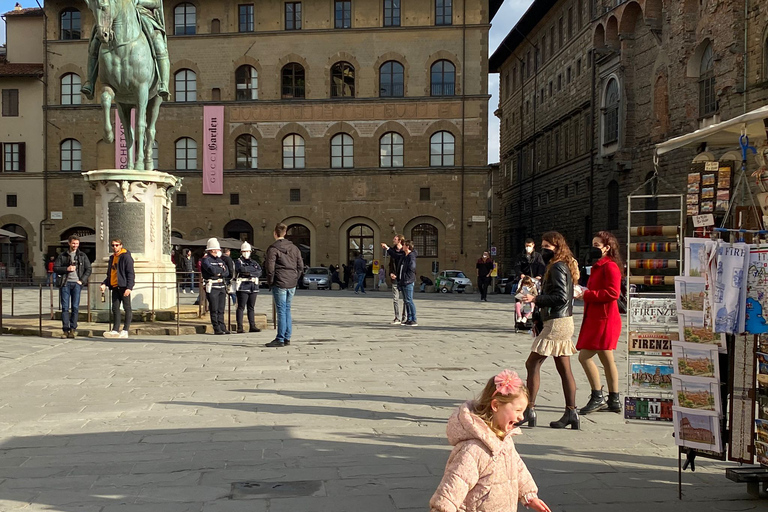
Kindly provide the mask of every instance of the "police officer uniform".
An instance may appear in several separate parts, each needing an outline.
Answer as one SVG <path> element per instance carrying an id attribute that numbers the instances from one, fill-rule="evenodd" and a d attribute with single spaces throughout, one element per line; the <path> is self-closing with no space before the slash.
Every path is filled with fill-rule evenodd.
<path id="1" fill-rule="evenodd" d="M 243 314 L 247 306 L 247 316 L 250 327 L 249 332 L 260 332 L 260 329 L 255 326 L 255 311 L 254 307 L 259 291 L 259 278 L 262 274 L 262 269 L 258 263 L 250 258 L 252 248 L 248 242 L 244 242 L 240 248 L 241 256 L 235 262 L 235 277 L 233 281 L 235 287 L 237 298 L 237 309 L 236 313 L 237 325 L 237 332 L 241 333 L 245 332 L 243 328 Z"/>
<path id="2" fill-rule="evenodd" d="M 203 281 L 208 299 L 211 322 L 214 330 L 214 334 L 230 334 L 224 321 L 224 310 L 226 305 L 227 293 L 225 280 L 229 277 L 229 272 L 226 264 L 221 258 L 221 250 L 219 242 L 216 238 L 210 238 L 207 243 L 206 249 L 208 256 L 202 260 L 201 266 L 201 270 Z"/>

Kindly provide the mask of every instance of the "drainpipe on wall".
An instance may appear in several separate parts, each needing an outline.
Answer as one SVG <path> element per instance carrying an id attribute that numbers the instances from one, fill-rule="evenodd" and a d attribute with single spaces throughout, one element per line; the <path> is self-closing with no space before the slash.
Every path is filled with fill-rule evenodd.
<path id="1" fill-rule="evenodd" d="M 591 127 L 590 136 L 591 140 L 590 163 L 590 181 L 589 200 L 589 219 L 590 225 L 589 227 L 591 230 L 594 222 L 593 216 L 594 202 L 594 195 L 592 191 L 594 188 L 594 178 L 595 156 L 597 150 L 596 145 L 596 141 L 600 138 L 595 136 L 596 122 L 596 103 L 595 99 L 597 66 L 596 54 L 594 49 L 590 49 L 592 66 L 591 81 L 592 90 L 590 104 L 591 114 Z M 591 237 L 591 233 L 584 233 L 588 241 Z"/>
<path id="2" fill-rule="evenodd" d="M 465 122 L 466 116 L 465 112 L 466 90 L 465 86 L 467 69 L 465 56 L 466 52 L 466 0 L 463 1 L 462 25 L 462 54 L 461 61 L 462 65 L 461 118 L 461 199 L 460 208 L 461 212 L 460 233 L 460 254 L 464 255 L 464 232 L 466 219 L 464 219 L 465 213 Z"/>
<path id="3" fill-rule="evenodd" d="M 45 245 L 45 234 L 44 230 L 48 215 L 48 149 L 47 136 L 48 128 L 47 95 L 48 74 L 49 70 L 48 61 L 48 53 L 47 30 L 48 18 L 46 13 L 38 0 L 36 0 L 38 7 L 43 9 L 44 27 L 43 39 L 44 61 L 44 67 L 43 84 L 44 88 L 43 95 L 43 134 L 43 184 L 44 188 L 43 193 L 43 215 L 39 227 L 39 249 L 41 253 L 41 258 Z M 44 266 L 48 261 L 43 259 Z"/>

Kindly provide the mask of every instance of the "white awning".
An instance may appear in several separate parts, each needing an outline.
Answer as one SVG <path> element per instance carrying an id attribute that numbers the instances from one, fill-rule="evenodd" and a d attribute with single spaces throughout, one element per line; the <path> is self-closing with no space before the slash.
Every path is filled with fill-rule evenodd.
<path id="1" fill-rule="evenodd" d="M 740 134 L 745 133 L 750 139 L 750 145 L 757 146 L 768 138 L 768 105 L 726 121 L 721 122 L 711 126 L 697 130 L 691 133 L 671 139 L 656 145 L 656 153 L 660 155 L 678 148 L 696 146 L 705 141 L 710 147 L 738 147 Z"/>

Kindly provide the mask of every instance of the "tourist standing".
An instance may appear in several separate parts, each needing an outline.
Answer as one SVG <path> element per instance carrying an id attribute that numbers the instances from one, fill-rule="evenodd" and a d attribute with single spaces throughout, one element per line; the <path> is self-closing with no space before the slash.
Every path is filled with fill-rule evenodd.
<path id="1" fill-rule="evenodd" d="M 579 352 L 579 360 L 591 385 L 591 395 L 587 404 L 579 410 L 582 415 L 602 410 L 619 413 L 622 409 L 619 393 L 619 378 L 613 354 L 622 330 L 622 322 L 617 303 L 620 293 L 623 266 L 616 237 L 608 231 L 599 231 L 593 239 L 589 257 L 593 263 L 587 289 L 576 291 L 576 297 L 584 300 L 583 320 L 576 347 Z M 603 396 L 598 368 L 593 359 L 596 354 L 603 366 L 609 392 L 607 404 Z"/>
<path id="2" fill-rule="evenodd" d="M 403 298 L 402 291 L 398 284 L 398 277 L 400 273 L 400 268 L 405 255 L 403 247 L 404 236 L 399 234 L 394 236 L 393 241 L 393 246 L 389 247 L 386 243 L 381 242 L 381 247 L 386 250 L 389 257 L 389 272 L 392 285 L 393 296 L 394 318 L 391 325 L 399 325 L 404 324 L 407 320 L 405 305 L 403 304 L 401 318 L 400 311 L 400 302 Z"/>
<path id="3" fill-rule="evenodd" d="M 226 263 L 222 258 L 222 253 L 220 245 L 216 238 L 211 238 L 207 240 L 206 250 L 207 256 L 202 259 L 201 267 L 201 271 L 206 294 L 208 299 L 210 318 L 215 335 L 231 334 L 230 333 L 224 321 L 224 311 L 226 306 L 227 298 L 226 282 L 230 275 L 228 267 Z"/>
<path id="4" fill-rule="evenodd" d="M 355 293 L 361 292 L 365 295 L 365 281 L 367 269 L 367 262 L 363 257 L 362 253 L 355 253 L 356 258 L 354 262 L 354 267 L 355 277 L 357 281 L 355 288 Z"/>
<path id="5" fill-rule="evenodd" d="M 182 253 L 182 257 L 180 262 L 179 269 L 182 273 L 182 293 L 192 293 L 194 280 L 195 263 L 192 257 L 191 249 L 185 248 Z"/>
<path id="6" fill-rule="evenodd" d="M 87 285 L 88 279 L 92 271 L 89 259 L 79 248 L 80 240 L 76 235 L 71 235 L 68 239 L 69 250 L 61 253 L 53 264 L 53 272 L 59 276 L 60 302 L 61 309 L 62 329 L 67 338 L 75 338 L 78 322 L 80 298 L 82 287 Z"/>
<path id="7" fill-rule="evenodd" d="M 295 291 L 303 270 L 303 261 L 299 249 L 290 241 L 284 238 L 288 227 L 282 223 L 278 223 L 275 228 L 273 234 L 275 241 L 267 250 L 265 264 L 267 275 L 267 282 L 272 292 L 277 318 L 277 331 L 276 338 L 265 346 L 271 347 L 281 347 L 290 345 L 292 330 L 291 304 Z"/>
<path id="8" fill-rule="evenodd" d="M 255 303 L 258 296 L 259 288 L 259 278 L 262 274 L 262 269 L 256 261 L 251 259 L 252 248 L 248 242 L 244 242 L 240 248 L 241 256 L 235 262 L 234 284 L 237 296 L 237 307 L 236 316 L 238 333 L 244 333 L 243 320 L 243 313 L 247 306 L 247 316 L 249 323 L 249 332 L 261 332 L 255 322 Z"/>
<path id="9" fill-rule="evenodd" d="M 416 315 L 416 310 L 413 296 L 416 277 L 416 253 L 413 249 L 413 242 L 408 240 L 403 243 L 404 256 L 400 270 L 400 274 L 398 284 L 403 290 L 404 304 L 407 320 L 401 325 L 412 326 L 418 326 Z"/>
<path id="10" fill-rule="evenodd" d="M 524 251 L 518 257 L 514 267 L 516 278 L 521 280 L 524 276 L 528 276 L 534 279 L 540 280 L 544 274 L 546 267 L 541 254 L 535 251 L 535 243 L 533 239 L 527 238 L 524 244 Z"/>
<path id="11" fill-rule="evenodd" d="M 56 274 L 54 270 L 55 264 L 55 257 L 51 255 L 47 264 L 47 273 L 46 286 L 53 286 L 54 284 Z"/>
<path id="12" fill-rule="evenodd" d="M 478 259 L 476 265 L 478 286 L 480 290 L 480 301 L 487 301 L 487 291 L 491 280 L 491 276 L 494 266 L 493 260 L 490 257 L 489 253 L 485 251 L 480 259 Z"/>
<path id="13" fill-rule="evenodd" d="M 102 293 L 108 288 L 111 292 L 112 314 L 112 329 L 103 335 L 107 338 L 128 338 L 128 332 L 132 320 L 131 293 L 135 283 L 134 261 L 130 252 L 123 247 L 121 239 L 113 238 L 110 242 L 113 253 L 109 259 L 106 278 L 100 286 Z M 122 331 L 120 329 L 121 321 L 120 304 L 124 306 L 125 320 Z"/>
<path id="14" fill-rule="evenodd" d="M 541 294 L 534 296 L 528 293 L 521 298 L 523 303 L 534 303 L 539 307 L 543 328 L 534 340 L 529 357 L 526 362 L 527 376 L 527 385 L 530 395 L 530 402 L 523 421 L 534 427 L 536 423 L 535 402 L 540 384 L 540 368 L 547 357 L 552 356 L 561 379 L 565 400 L 566 410 L 561 420 L 550 422 L 551 428 L 564 428 L 570 425 L 572 429 L 579 429 L 579 418 L 576 408 L 575 392 L 576 387 L 570 364 L 570 356 L 576 352 L 572 339 L 574 331 L 573 314 L 573 304 L 574 282 L 578 282 L 579 274 L 578 265 L 561 233 L 552 231 L 544 234 L 542 238 L 542 257 L 547 266 L 543 279 Z"/>

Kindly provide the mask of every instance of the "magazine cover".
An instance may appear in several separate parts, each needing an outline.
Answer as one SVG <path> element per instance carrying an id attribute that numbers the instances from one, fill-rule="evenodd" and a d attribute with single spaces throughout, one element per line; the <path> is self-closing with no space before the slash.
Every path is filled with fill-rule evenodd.
<path id="1" fill-rule="evenodd" d="M 675 278 L 675 286 L 676 306 L 679 324 L 687 326 L 704 326 L 704 308 L 706 295 L 706 283 L 704 277 L 685 277 L 679 276 Z"/>
<path id="2" fill-rule="evenodd" d="M 768 313 L 768 249 L 761 249 L 751 248 L 749 258 L 749 264 L 747 274 L 747 286 L 744 309 L 745 313 L 745 331 L 752 334 L 757 334 L 768 333 L 768 323 L 764 317 L 764 312 Z"/>
<path id="3" fill-rule="evenodd" d="M 722 414 L 719 387 L 719 383 L 709 379 L 698 379 L 694 377 L 678 377 L 676 376 L 672 378 L 673 384 L 675 405 L 682 408 L 715 411 Z"/>
<path id="4" fill-rule="evenodd" d="M 674 372 L 673 365 L 667 360 L 658 362 L 630 363 L 631 373 L 631 388 L 642 391 L 651 390 L 655 390 L 672 391 L 672 375 Z"/>
<path id="5" fill-rule="evenodd" d="M 687 237 L 684 240 L 684 250 L 685 254 L 684 265 L 684 276 L 699 277 L 703 276 L 707 265 L 707 256 L 705 248 L 705 243 L 708 239 Z"/>
<path id="6" fill-rule="evenodd" d="M 631 331 L 629 334 L 629 343 L 628 350 L 630 355 L 660 356 L 665 357 L 672 357 L 672 340 L 679 341 L 679 336 L 678 332 L 645 332 Z"/>
<path id="7" fill-rule="evenodd" d="M 672 327 L 677 325 L 676 301 L 674 298 L 652 298 L 630 297 L 629 318 L 629 323 L 638 326 L 647 326 L 660 327 L 668 326 Z"/>
<path id="8" fill-rule="evenodd" d="M 656 398 L 634 397 L 625 396 L 624 418 L 631 420 L 662 421 L 672 421 L 673 417 L 672 413 L 673 403 L 672 399 Z"/>
<path id="9" fill-rule="evenodd" d="M 716 379 L 719 383 L 718 349 L 714 347 L 710 348 L 704 346 L 691 348 L 688 346 L 677 345 L 673 347 L 673 363 L 676 374 L 680 376 L 701 377 L 707 377 Z"/>
<path id="10" fill-rule="evenodd" d="M 719 418 L 717 414 L 709 411 L 695 411 L 673 407 L 673 413 L 676 445 L 722 453 L 722 447 L 719 423 Z"/>

